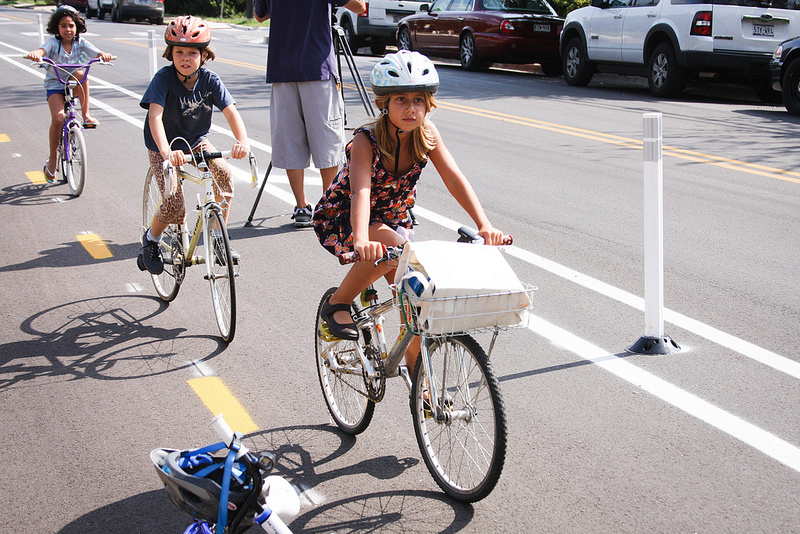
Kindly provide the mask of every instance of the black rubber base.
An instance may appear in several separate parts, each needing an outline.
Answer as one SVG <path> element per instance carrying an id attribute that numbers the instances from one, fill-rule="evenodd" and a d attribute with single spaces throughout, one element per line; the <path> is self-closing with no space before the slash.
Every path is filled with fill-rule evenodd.
<path id="1" fill-rule="evenodd" d="M 667 354 L 681 351 L 681 347 L 668 336 L 664 336 L 663 338 L 649 337 L 641 337 L 639 340 L 626 350 L 631 353 L 644 354 Z"/>

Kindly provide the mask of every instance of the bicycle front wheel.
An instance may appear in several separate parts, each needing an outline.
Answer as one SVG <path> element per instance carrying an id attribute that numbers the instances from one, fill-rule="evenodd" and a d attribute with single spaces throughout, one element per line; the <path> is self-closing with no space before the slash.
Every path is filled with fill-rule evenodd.
<path id="1" fill-rule="evenodd" d="M 162 257 L 164 261 L 164 271 L 158 275 L 151 275 L 155 289 L 160 298 L 168 303 L 174 300 L 178 293 L 185 274 L 185 267 L 180 232 L 176 225 L 169 225 L 162 234 L 161 245 Z M 152 222 L 162 203 L 162 197 L 160 189 L 151 169 L 148 169 L 145 181 L 143 203 L 143 225 L 144 229 L 150 228 Z"/>
<path id="2" fill-rule="evenodd" d="M 219 209 L 213 208 L 205 211 L 204 239 L 206 256 L 207 277 L 210 282 L 213 307 L 218 327 L 223 340 L 227 343 L 232 341 L 235 333 L 236 319 L 235 284 L 235 274 L 228 236 L 223 217 Z"/>
<path id="3" fill-rule="evenodd" d="M 321 315 L 322 307 L 330 295 L 335 292 L 337 288 L 331 288 L 324 294 L 317 310 L 315 330 L 315 344 L 318 376 L 328 409 L 336 424 L 344 432 L 351 435 L 360 434 L 369 426 L 374 413 L 374 402 L 368 398 L 363 377 L 363 367 L 358 357 L 356 345 L 359 341 L 342 340 L 332 335 Z"/>
<path id="4" fill-rule="evenodd" d="M 65 154 L 64 170 L 67 172 L 64 178 L 68 184 L 71 195 L 76 197 L 81 195 L 84 188 L 87 170 L 87 152 L 84 137 L 80 127 L 74 124 L 69 130 L 68 135 L 68 141 L 69 147 L 68 154 Z"/>
<path id="5" fill-rule="evenodd" d="M 498 383 L 485 352 L 470 335 L 456 335 L 443 338 L 428 338 L 427 343 L 431 366 L 430 375 L 426 374 L 421 355 L 415 367 L 410 405 L 417 441 L 429 471 L 440 488 L 453 498 L 462 502 L 475 502 L 487 496 L 498 482 L 504 463 L 506 451 L 506 421 L 503 402 Z M 434 419 L 429 399 L 431 390 L 436 393 L 440 416 Z"/>

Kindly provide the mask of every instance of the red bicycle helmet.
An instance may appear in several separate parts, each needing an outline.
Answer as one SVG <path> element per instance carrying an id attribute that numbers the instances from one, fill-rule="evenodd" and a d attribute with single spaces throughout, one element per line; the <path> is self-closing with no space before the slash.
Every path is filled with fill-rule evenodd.
<path id="1" fill-rule="evenodd" d="M 199 48 L 203 48 L 207 47 L 211 39 L 211 30 L 209 25 L 203 20 L 197 17 L 189 16 L 179 16 L 170 22 L 167 27 L 165 33 L 165 41 L 168 45 L 179 46 L 187 46 Z"/>

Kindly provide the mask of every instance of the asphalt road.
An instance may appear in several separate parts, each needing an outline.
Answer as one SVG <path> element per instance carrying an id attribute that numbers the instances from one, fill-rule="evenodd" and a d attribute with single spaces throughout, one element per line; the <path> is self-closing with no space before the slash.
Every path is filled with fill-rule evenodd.
<path id="1" fill-rule="evenodd" d="M 446 499 L 429 477 L 415 442 L 404 384 L 392 380 L 369 429 L 355 439 L 340 434 L 328 417 L 314 368 L 313 327 L 318 298 L 343 277 L 344 269 L 319 246 L 312 231 L 292 227 L 292 201 L 285 175 L 277 170 L 270 177 L 250 227 L 243 226 L 256 199 L 241 164 L 229 232 L 241 258 L 236 339 L 228 347 L 218 339 L 207 284 L 192 268 L 174 303 L 160 303 L 147 276 L 136 268 L 146 156 L 141 130 L 145 113 L 137 104 L 149 81 L 147 33 L 153 25 L 90 20 L 88 39 L 119 57 L 115 66 L 92 70 L 93 112 L 102 126 L 86 133 L 90 165 L 85 194 L 71 200 L 65 185 L 40 184 L 49 120 L 39 72 L 20 56 L 39 45 L 36 11 L 0 7 L 0 187 L 2 320 L 0 324 L 0 444 L 4 451 L 0 503 L 9 533 L 181 532 L 190 521 L 168 501 L 147 456 L 154 447 L 189 448 L 216 440 L 206 424 L 221 406 L 252 449 L 276 451 L 278 468 L 301 494 L 302 510 L 291 526 L 294 532 L 800 532 L 800 353 L 792 340 L 800 325 L 800 291 L 796 275 L 800 194 L 799 122 L 779 106 L 762 105 L 744 88 L 693 87 L 675 101 L 654 100 L 639 79 L 598 75 L 588 88 L 572 88 L 533 69 L 467 73 L 451 63 L 436 62 L 443 82 L 434 119 L 494 224 L 516 238 L 506 257 L 521 279 L 538 286 L 530 328 L 502 333 L 492 356 L 509 415 L 509 451 L 501 480 L 490 497 L 469 507 Z M 644 334 L 642 114 L 655 111 L 663 115 L 664 174 L 665 330 L 682 350 L 663 356 L 631 354 L 625 350 Z M 264 81 L 265 31 L 215 27 L 216 69 L 237 100 L 263 171 L 269 160 L 269 91 Z M 419 188 L 417 239 L 454 239 L 454 227 L 471 222 L 445 190 L 433 167 L 425 169 Z M 367 118 L 348 75 L 344 76 L 349 128 Z M 232 142 L 220 113 L 211 140 L 221 148 Z M 310 200 L 320 195 L 319 173 L 311 171 L 306 186 Z M 366 77 L 376 58 L 357 56 L 359 71 Z"/>

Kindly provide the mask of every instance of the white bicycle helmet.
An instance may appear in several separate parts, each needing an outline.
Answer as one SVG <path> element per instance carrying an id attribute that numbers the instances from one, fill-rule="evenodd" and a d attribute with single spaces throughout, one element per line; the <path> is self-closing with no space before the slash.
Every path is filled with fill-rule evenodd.
<path id="1" fill-rule="evenodd" d="M 438 90 L 439 84 L 438 74 L 432 62 L 425 56 L 418 52 L 402 50 L 396 53 L 388 54 L 376 64 L 371 73 L 370 80 L 373 92 L 377 95 L 383 95 L 398 92 L 407 92 L 422 91 L 434 93 Z"/>

